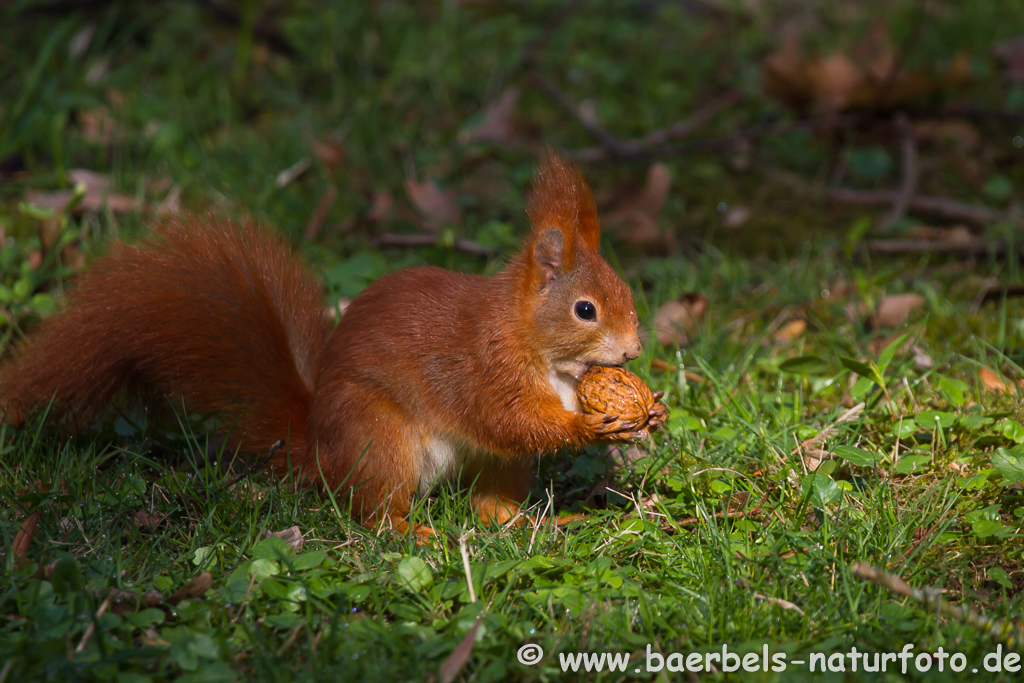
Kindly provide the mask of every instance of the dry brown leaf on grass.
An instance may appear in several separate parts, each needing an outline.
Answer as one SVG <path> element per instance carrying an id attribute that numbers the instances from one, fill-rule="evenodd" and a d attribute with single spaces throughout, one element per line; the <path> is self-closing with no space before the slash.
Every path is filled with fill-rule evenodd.
<path id="1" fill-rule="evenodd" d="M 725 214 L 723 221 L 724 226 L 728 228 L 734 229 L 744 226 L 753 216 L 753 211 L 750 207 L 742 206 L 729 206 Z"/>
<path id="2" fill-rule="evenodd" d="M 910 229 L 907 234 L 910 238 L 928 241 L 939 241 L 954 244 L 970 245 L 976 240 L 970 229 L 962 225 L 958 225 L 950 227 L 939 227 L 920 225 Z"/>
<path id="3" fill-rule="evenodd" d="M 11 547 L 12 555 L 16 558 L 22 558 L 27 554 L 35 533 L 40 517 L 40 512 L 35 512 L 25 518 L 19 528 Z"/>
<path id="4" fill-rule="evenodd" d="M 603 223 L 625 241 L 637 247 L 664 246 L 671 240 L 671 233 L 659 230 L 658 218 L 670 194 L 672 182 L 671 172 L 665 163 L 657 162 L 649 167 L 643 187 L 638 191 L 626 192 L 604 213 Z"/>
<path id="5" fill-rule="evenodd" d="M 970 79 L 970 61 L 966 54 L 958 53 L 951 61 L 944 73 L 933 75 L 920 70 L 899 69 L 884 24 L 876 23 L 864 40 L 851 51 L 852 56 L 839 52 L 821 56 L 805 54 L 795 36 L 787 37 L 778 51 L 765 59 L 762 68 L 762 86 L 765 93 L 797 111 L 811 110 L 826 113 L 833 113 L 876 108 L 891 108 L 906 105 L 964 85 Z"/>
<path id="6" fill-rule="evenodd" d="M 335 202 L 337 197 L 337 191 L 334 185 L 328 185 L 308 221 L 304 234 L 307 241 L 314 241 L 322 225 Z"/>
<path id="7" fill-rule="evenodd" d="M 656 359 L 651 360 L 651 369 L 660 372 L 677 372 L 680 368 L 661 359 Z M 698 385 L 703 385 L 707 380 L 694 372 L 684 369 L 683 374 L 685 380 L 692 382 Z"/>
<path id="8" fill-rule="evenodd" d="M 170 605 L 176 605 L 186 599 L 192 599 L 200 597 L 212 588 L 212 575 L 209 571 L 204 571 L 190 580 L 187 584 L 170 595 L 165 602 Z"/>
<path id="9" fill-rule="evenodd" d="M 944 120 L 928 120 L 916 121 L 911 124 L 911 130 L 914 137 L 918 142 L 941 143 L 952 143 L 958 148 L 964 151 L 970 151 L 978 149 L 981 143 L 981 135 L 976 126 L 967 121 L 958 119 L 948 119 Z"/>
<path id="10" fill-rule="evenodd" d="M 1014 383 L 1019 387 L 1024 386 L 1024 380 L 1018 380 L 1014 382 L 995 371 L 986 367 L 981 367 L 979 370 L 979 380 L 984 388 L 994 393 L 1003 393 L 1010 392 L 1015 390 Z"/>
<path id="11" fill-rule="evenodd" d="M 170 189 L 165 197 L 156 205 L 155 210 L 156 214 L 160 216 L 174 216 L 179 215 L 182 211 L 182 205 L 180 200 L 182 189 L 180 185 L 173 185 Z"/>
<path id="12" fill-rule="evenodd" d="M 516 133 L 516 128 L 514 120 L 514 112 L 519 99 L 519 89 L 515 87 L 508 87 L 498 99 L 488 104 L 484 107 L 482 120 L 476 127 L 459 133 L 458 141 L 463 144 L 488 142 L 499 144 L 509 144 L 514 140 Z"/>
<path id="13" fill-rule="evenodd" d="M 799 319 L 795 319 L 781 326 L 772 336 L 772 341 L 777 345 L 787 345 L 803 335 L 807 328 L 807 324 L 805 320 Z"/>
<path id="14" fill-rule="evenodd" d="M 277 537 L 281 539 L 297 553 L 301 553 L 303 546 L 303 536 L 300 527 L 296 525 L 276 532 L 265 531 L 263 538 Z"/>
<path id="15" fill-rule="evenodd" d="M 916 366 L 922 369 L 929 369 L 934 366 L 934 361 L 923 347 L 918 344 L 914 343 L 913 334 L 904 341 L 901 347 L 897 351 L 897 357 L 909 354 L 913 354 L 913 361 Z M 880 355 L 883 351 L 886 348 L 897 339 L 901 335 L 895 335 L 888 337 L 882 337 L 872 340 L 868 345 L 870 352 L 876 356 Z"/>
<path id="16" fill-rule="evenodd" d="M 1019 36 L 994 45 L 993 52 L 998 60 L 1003 64 L 1006 76 L 1012 83 L 1024 84 L 1024 36 Z"/>
<path id="17" fill-rule="evenodd" d="M 424 226 L 431 232 L 439 232 L 441 228 L 451 225 L 459 225 L 461 221 L 461 212 L 456 200 L 455 193 L 450 189 L 442 191 L 433 180 L 422 182 L 407 180 L 405 184 L 407 195 L 414 206 L 422 215 Z"/>
<path id="18" fill-rule="evenodd" d="M 462 640 L 441 666 L 439 673 L 441 683 L 452 683 L 458 676 L 468 661 L 474 649 L 477 633 L 481 622 L 478 618 L 470 628 Z"/>
<path id="19" fill-rule="evenodd" d="M 345 161 L 347 154 L 347 150 L 343 143 L 333 136 L 328 136 L 324 141 L 313 141 L 310 146 L 313 155 L 328 171 L 332 176 L 336 174 L 341 165 Z"/>
<path id="20" fill-rule="evenodd" d="M 696 334 L 702 324 L 707 311 L 708 299 L 703 293 L 685 295 L 678 300 L 667 302 L 660 307 L 655 315 L 653 325 L 655 336 L 660 345 L 667 348 L 681 347 L 689 345 L 690 337 Z"/>
<path id="21" fill-rule="evenodd" d="M 899 327 L 905 324 L 909 317 L 910 313 L 924 305 L 925 301 L 924 297 L 915 293 L 903 293 L 905 294 L 887 295 L 883 297 L 879 301 L 874 314 L 871 319 L 872 327 L 876 328 L 883 327 Z"/>
<path id="22" fill-rule="evenodd" d="M 392 194 L 386 190 L 381 191 L 376 191 L 372 194 L 370 207 L 366 214 L 367 218 L 373 222 L 378 223 L 386 221 L 390 216 L 393 208 L 394 202 Z"/>
<path id="23" fill-rule="evenodd" d="M 77 111 L 78 127 L 82 136 L 86 141 L 98 144 L 110 144 L 124 139 L 124 132 L 111 115 L 105 105 L 91 109 Z"/>
<path id="24" fill-rule="evenodd" d="M 137 528 L 141 530 L 150 530 L 156 527 L 166 518 L 167 514 L 156 514 L 143 510 L 139 510 L 132 516 L 132 524 Z"/>
<path id="25" fill-rule="evenodd" d="M 797 444 L 791 454 L 800 453 L 804 466 L 810 471 L 815 471 L 825 459 L 826 461 L 832 453 L 824 448 L 826 440 L 836 433 L 840 424 L 857 420 L 863 412 L 866 404 L 860 403 L 851 407 L 839 416 L 833 424 L 825 426 L 820 432 L 802 442 Z"/>

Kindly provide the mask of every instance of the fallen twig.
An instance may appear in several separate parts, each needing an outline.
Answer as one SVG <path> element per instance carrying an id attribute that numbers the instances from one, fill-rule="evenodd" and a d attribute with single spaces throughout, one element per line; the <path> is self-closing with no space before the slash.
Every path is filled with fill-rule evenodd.
<path id="1" fill-rule="evenodd" d="M 305 231 L 305 238 L 309 241 L 313 241 L 316 237 L 321 227 L 336 199 L 337 195 L 337 191 L 333 185 L 329 185 L 321 197 L 316 207 L 307 224 Z"/>
<path id="2" fill-rule="evenodd" d="M 572 155 L 577 162 L 588 163 L 602 160 L 608 157 L 612 151 L 617 158 L 643 156 L 655 148 L 671 141 L 688 135 L 712 119 L 719 111 L 738 102 L 742 95 L 737 91 L 731 91 L 699 108 L 688 118 L 666 127 L 651 132 L 639 138 L 617 142 L 614 150 L 603 147 L 592 147 L 579 150 Z"/>
<path id="3" fill-rule="evenodd" d="M 799 130 L 823 130 L 885 121 L 876 116 L 864 114 L 842 114 L 803 119 L 780 121 L 754 125 L 730 135 L 711 139 L 691 140 L 649 148 L 637 155 L 626 157 L 631 161 L 636 161 L 670 157 L 697 152 L 728 150 L 760 137 Z M 570 159 L 579 160 L 578 155 L 588 151 L 584 149 L 569 154 Z"/>
<path id="4" fill-rule="evenodd" d="M 922 589 L 911 587 L 898 576 L 863 562 L 858 562 L 851 565 L 851 570 L 854 575 L 882 586 L 896 594 L 913 599 L 929 610 L 941 613 L 972 626 L 1001 639 L 1007 638 L 1014 642 L 1019 642 L 1021 634 L 1019 630 L 1011 624 L 986 617 L 964 606 L 953 605 L 942 599 L 939 589 L 931 588 Z"/>
<path id="5" fill-rule="evenodd" d="M 916 191 L 918 176 L 917 149 L 912 130 L 905 114 L 899 113 L 895 118 L 895 126 L 900 136 L 902 177 L 900 188 L 896 195 L 889 213 L 883 218 L 878 227 L 879 231 L 885 232 L 904 216 Z"/>
<path id="6" fill-rule="evenodd" d="M 802 616 L 806 616 L 803 610 L 793 602 L 775 597 L 764 595 L 760 593 L 754 593 L 753 596 L 755 599 L 759 599 L 767 603 L 779 606 L 781 608 L 795 611 Z"/>
<path id="7" fill-rule="evenodd" d="M 910 199 L 908 209 L 912 212 L 932 215 L 950 221 L 959 222 L 978 227 L 985 227 L 1003 218 L 1001 213 L 988 207 L 968 204 L 946 197 L 917 195 Z M 894 191 L 885 191 L 863 190 L 848 188 L 829 188 L 824 191 L 826 199 L 842 203 L 865 205 L 882 205 L 893 204 L 898 198 L 899 193 Z"/>
<path id="8" fill-rule="evenodd" d="M 82 652 L 90 639 L 95 630 L 95 625 L 98 619 L 102 617 L 109 607 L 111 602 L 109 597 L 102 602 L 95 615 L 93 620 L 88 625 L 79 643 L 75 649 L 75 652 Z"/>
<path id="9" fill-rule="evenodd" d="M 613 155 L 619 156 L 622 144 L 617 138 L 606 131 L 598 125 L 581 114 L 578 106 L 555 86 L 541 75 L 534 72 L 530 78 L 530 82 L 556 105 L 566 113 L 576 119 L 579 124 L 596 139 Z"/>
<path id="10" fill-rule="evenodd" d="M 728 510 L 724 513 L 711 515 L 707 517 L 694 517 L 677 520 L 672 520 L 672 524 L 676 526 L 687 526 L 699 524 L 708 520 L 706 519 L 726 520 L 754 515 L 760 512 L 768 498 L 769 493 L 767 490 L 764 496 L 755 508 L 734 511 Z"/>
<path id="11" fill-rule="evenodd" d="M 950 254 L 968 257 L 988 256 L 989 255 L 1002 256 L 1010 251 L 1009 246 L 1004 241 L 988 241 L 982 238 L 975 238 L 968 240 L 933 240 L 911 239 L 869 240 L 863 243 L 863 248 L 869 253 L 893 255 L 922 254 Z M 1019 252 L 1024 253 L 1024 244 L 1016 247 Z"/>
<path id="12" fill-rule="evenodd" d="M 284 447 L 287 443 L 282 439 L 274 443 L 269 450 L 268 455 L 254 463 L 244 471 L 220 487 L 217 492 L 222 492 L 232 487 L 248 476 L 255 474 L 262 470 L 271 460 L 277 451 Z"/>

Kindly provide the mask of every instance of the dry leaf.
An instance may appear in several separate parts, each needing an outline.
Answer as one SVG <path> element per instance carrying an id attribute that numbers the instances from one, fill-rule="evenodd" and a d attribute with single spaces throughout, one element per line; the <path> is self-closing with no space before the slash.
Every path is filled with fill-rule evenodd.
<path id="1" fill-rule="evenodd" d="M 441 666 L 440 671 L 440 679 L 441 683 L 452 683 L 462 670 L 473 652 L 480 623 L 479 618 L 470 628 L 465 636 Z"/>
<path id="2" fill-rule="evenodd" d="M 849 322 L 856 324 L 860 324 L 870 313 L 870 309 L 864 300 L 847 301 L 844 307 L 844 315 Z"/>
<path id="3" fill-rule="evenodd" d="M 147 191 L 153 195 L 160 195 L 165 193 L 172 189 L 175 185 L 174 180 L 169 176 L 165 175 L 161 175 L 153 178 L 149 181 Z"/>
<path id="4" fill-rule="evenodd" d="M 1005 393 L 1013 390 L 1013 383 L 995 371 L 982 366 L 979 370 L 979 378 L 982 384 L 986 389 L 995 393 Z M 1024 384 L 1019 381 L 1018 386 Z"/>
<path id="5" fill-rule="evenodd" d="M 418 211 L 422 214 L 425 227 L 432 232 L 438 232 L 442 228 L 449 225 L 459 225 L 461 221 L 461 215 L 453 190 L 442 191 L 434 181 L 419 182 L 414 180 L 407 180 L 405 186 L 408 197 Z"/>
<path id="6" fill-rule="evenodd" d="M 182 207 L 180 199 L 182 190 L 180 185 L 174 185 L 170 190 L 162 201 L 157 204 L 156 209 L 157 216 L 175 216 L 181 213 Z"/>
<path id="7" fill-rule="evenodd" d="M 291 166 L 279 172 L 275 180 L 275 184 L 277 188 L 282 189 L 290 184 L 309 170 L 312 166 L 312 160 L 308 157 L 303 157 Z"/>
<path id="8" fill-rule="evenodd" d="M 966 151 L 978 149 L 981 142 L 981 136 L 977 128 L 970 122 L 958 119 L 951 119 L 947 120 L 925 120 L 912 123 L 911 128 L 914 137 L 919 141 L 937 143 L 953 142 L 960 149 Z"/>
<path id="9" fill-rule="evenodd" d="M 166 603 L 170 605 L 176 605 L 184 600 L 196 598 L 200 597 L 212 588 L 212 576 L 210 572 L 205 571 L 194 577 L 184 586 L 173 593 L 167 598 Z"/>
<path id="10" fill-rule="evenodd" d="M 23 557 L 27 554 L 35 533 L 40 517 L 40 512 L 35 512 L 27 517 L 21 524 L 13 542 L 11 548 L 12 555 L 17 558 Z"/>
<path id="11" fill-rule="evenodd" d="M 747 223 L 753 215 L 753 211 L 749 207 L 743 206 L 730 206 L 727 210 L 723 222 L 725 227 L 733 229 L 741 227 Z"/>
<path id="12" fill-rule="evenodd" d="M 80 184 L 85 187 L 85 194 L 81 201 L 74 207 L 73 213 L 96 213 L 108 207 L 114 214 L 125 214 L 141 211 L 142 203 L 133 196 L 111 192 L 112 181 L 109 176 L 84 169 L 74 169 L 68 172 L 69 179 L 76 185 Z M 74 196 L 74 190 L 41 191 L 30 189 L 26 194 L 27 201 L 40 208 L 49 209 L 57 213 L 63 213 Z"/>
<path id="13" fill-rule="evenodd" d="M 133 525 L 139 529 L 148 530 L 155 528 L 166 518 L 166 514 L 155 514 L 143 510 L 139 510 L 134 515 L 132 519 Z"/>
<path id="14" fill-rule="evenodd" d="M 1007 78 L 1012 82 L 1019 84 L 1024 84 L 1024 35 L 1000 43 L 994 46 L 993 53 L 1003 63 Z"/>
<path id="15" fill-rule="evenodd" d="M 815 471 L 824 461 L 829 459 L 830 453 L 828 451 L 816 446 L 812 445 L 803 449 L 803 454 L 802 459 L 806 469 L 810 472 Z"/>
<path id="16" fill-rule="evenodd" d="M 698 331 L 703 321 L 707 306 L 707 297 L 702 294 L 684 296 L 681 300 L 667 302 L 660 307 L 655 316 L 653 324 L 656 338 L 663 347 L 669 348 L 683 346 L 687 346 L 691 337 Z"/>
<path id="17" fill-rule="evenodd" d="M 923 306 L 925 302 L 924 297 L 915 293 L 900 294 L 884 296 L 879 302 L 872 320 L 874 327 L 899 327 L 905 324 L 911 312 Z"/>
<path id="18" fill-rule="evenodd" d="M 961 87 L 970 80 L 970 59 L 965 53 L 957 53 L 944 74 L 932 76 L 920 70 L 912 71 L 898 68 L 893 49 L 889 42 L 885 25 L 879 22 L 870 30 L 865 38 L 852 52 L 852 58 L 842 53 L 835 53 L 822 57 L 804 55 L 794 37 L 787 38 L 778 52 L 768 57 L 762 66 L 762 81 L 764 92 L 797 112 L 812 109 L 827 114 L 862 109 L 894 108 L 914 103 L 951 89 Z"/>
<path id="19" fill-rule="evenodd" d="M 113 185 L 113 182 L 110 176 L 86 169 L 70 169 L 67 175 L 73 186 L 82 183 L 86 188 L 87 195 L 91 194 L 96 195 L 101 195 L 106 192 L 109 192 Z"/>
<path id="20" fill-rule="evenodd" d="M 303 537 L 299 526 L 296 525 L 283 530 L 275 532 L 265 531 L 263 538 L 275 537 L 284 540 L 286 544 L 293 548 L 296 553 L 301 553 L 303 545 Z"/>
<path id="21" fill-rule="evenodd" d="M 790 108 L 799 111 L 806 109 L 814 99 L 814 95 L 808 74 L 805 59 L 795 38 L 788 38 L 783 44 L 780 50 L 767 58 L 762 69 L 762 86 L 765 94 L 778 100 Z"/>
<path id="22" fill-rule="evenodd" d="M 863 65 L 867 77 L 879 82 L 891 78 L 896 65 L 895 52 L 888 36 L 889 30 L 886 22 L 882 20 L 875 20 L 864 37 L 851 51 L 853 60 L 856 64 Z"/>
<path id="23" fill-rule="evenodd" d="M 847 111 L 854 102 L 855 95 L 864 83 L 864 73 L 846 57 L 840 54 L 832 54 L 820 60 L 811 60 L 807 66 L 807 72 L 817 110 L 830 113 Z"/>
<path id="24" fill-rule="evenodd" d="M 670 194 L 672 178 L 670 169 L 663 162 L 655 162 L 649 167 L 644 186 L 640 191 L 626 194 L 604 215 L 604 223 L 617 232 L 624 240 L 638 247 L 655 246 L 663 246 L 672 236 L 659 230 L 658 217 Z"/>
<path id="25" fill-rule="evenodd" d="M 515 134 L 515 127 L 513 121 L 513 116 L 519 97 L 519 90 L 515 87 L 508 87 L 498 99 L 485 107 L 482 121 L 474 129 L 460 133 L 458 137 L 460 143 L 465 144 L 487 142 L 499 144 L 507 144 L 513 141 Z"/>
<path id="26" fill-rule="evenodd" d="M 388 190 L 374 192 L 371 198 L 371 204 L 370 208 L 366 213 L 366 218 L 374 223 L 383 223 L 390 219 L 393 206 L 393 197 Z"/>
<path id="27" fill-rule="evenodd" d="M 77 61 L 87 52 L 91 43 L 96 30 L 96 23 L 90 23 L 79 30 L 70 40 L 68 46 L 68 56 L 73 60 Z"/>
<path id="28" fill-rule="evenodd" d="M 332 136 L 327 138 L 324 142 L 314 141 L 311 145 L 311 150 L 313 154 L 318 160 L 329 172 L 333 176 L 344 161 L 346 157 L 347 151 L 344 145 L 337 139 Z"/>
<path id="29" fill-rule="evenodd" d="M 913 349 L 914 355 L 914 364 L 918 367 L 926 370 L 932 368 L 934 364 L 933 360 L 927 352 L 923 350 L 920 346 L 914 344 Z"/>
<path id="30" fill-rule="evenodd" d="M 141 644 L 151 647 L 164 648 L 171 648 L 172 643 L 160 637 L 159 633 L 153 628 L 148 628 L 140 639 Z"/>
<path id="31" fill-rule="evenodd" d="M 789 322 L 782 326 L 772 337 L 773 341 L 776 345 L 786 345 L 803 335 L 807 328 L 807 324 L 805 320 L 797 319 Z"/>
<path id="32" fill-rule="evenodd" d="M 307 224 L 304 235 L 307 241 L 314 241 L 321 227 L 336 199 L 337 195 L 337 191 L 333 185 L 329 185 L 322 195 Z"/>
<path id="33" fill-rule="evenodd" d="M 803 610 L 795 604 L 789 601 L 782 599 L 764 595 L 759 593 L 754 593 L 753 598 L 760 599 L 767 603 L 775 605 L 781 608 L 794 611 L 798 613 L 802 616 L 806 616 Z"/>
<path id="34" fill-rule="evenodd" d="M 972 244 L 975 240 L 973 233 L 965 226 L 960 225 L 949 227 L 937 227 L 920 225 L 913 228 L 908 232 L 908 237 L 923 240 L 933 240 L 958 244 Z"/>
<path id="35" fill-rule="evenodd" d="M 579 103 L 576 108 L 577 114 L 581 122 L 585 124 L 596 128 L 601 126 L 597 113 L 597 101 L 593 98 L 587 98 Z"/>
<path id="36" fill-rule="evenodd" d="M 108 144 L 123 139 L 124 134 L 110 114 L 106 107 L 101 106 L 93 109 L 79 111 L 77 115 L 78 125 L 84 139 L 90 142 L 101 144 Z"/>

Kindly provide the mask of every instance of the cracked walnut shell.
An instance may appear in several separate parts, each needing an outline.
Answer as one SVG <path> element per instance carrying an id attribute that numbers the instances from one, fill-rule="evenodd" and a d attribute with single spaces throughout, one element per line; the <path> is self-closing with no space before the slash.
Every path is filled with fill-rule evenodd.
<path id="1" fill-rule="evenodd" d="M 636 375 L 620 367 L 593 366 L 581 379 L 577 388 L 577 395 L 583 412 L 591 414 L 603 414 L 620 416 L 624 420 L 640 425 L 646 425 L 650 412 L 657 403 L 656 398 L 646 384 Z"/>

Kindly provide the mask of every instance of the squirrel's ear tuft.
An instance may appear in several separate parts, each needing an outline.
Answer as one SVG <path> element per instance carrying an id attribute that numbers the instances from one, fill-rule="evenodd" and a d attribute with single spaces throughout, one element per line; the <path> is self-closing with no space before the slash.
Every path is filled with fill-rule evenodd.
<path id="1" fill-rule="evenodd" d="M 559 228 L 563 235 L 563 251 L 566 268 L 570 267 L 577 246 L 597 252 L 600 242 L 600 232 L 595 203 L 588 187 L 577 167 L 561 158 L 549 150 L 543 159 L 535 176 L 528 204 L 528 212 L 533 228 L 535 237 L 547 229 Z"/>

